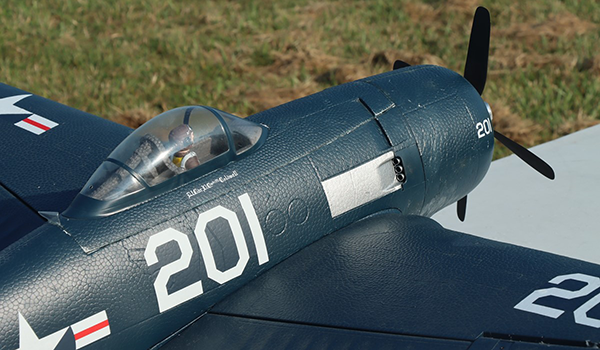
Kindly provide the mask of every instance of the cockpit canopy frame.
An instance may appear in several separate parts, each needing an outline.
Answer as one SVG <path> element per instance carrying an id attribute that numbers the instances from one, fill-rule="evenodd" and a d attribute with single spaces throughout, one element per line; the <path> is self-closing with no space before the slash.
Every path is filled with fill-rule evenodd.
<path id="1" fill-rule="evenodd" d="M 263 144 L 269 131 L 267 127 L 213 108 L 204 106 L 186 106 L 167 111 L 155 117 L 134 131 L 116 147 L 90 178 L 84 187 L 63 215 L 74 218 L 85 218 L 107 216 L 126 209 L 141 202 L 189 182 L 222 167 L 231 162 L 251 154 Z"/>

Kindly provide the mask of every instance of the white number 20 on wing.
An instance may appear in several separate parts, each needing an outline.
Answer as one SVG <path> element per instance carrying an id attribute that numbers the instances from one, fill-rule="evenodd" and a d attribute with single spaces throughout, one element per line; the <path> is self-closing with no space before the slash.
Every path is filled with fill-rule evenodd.
<path id="1" fill-rule="evenodd" d="M 198 242 L 208 277 L 218 283 L 223 284 L 241 275 L 249 260 L 249 253 L 245 237 L 236 213 L 224 207 L 219 205 L 199 215 L 194 232 Z M 169 228 L 150 236 L 144 255 L 148 266 L 158 263 L 156 251 L 159 247 L 173 241 L 177 244 L 181 252 L 180 258 L 160 268 L 154 285 L 159 308 L 161 313 L 204 293 L 201 280 L 168 294 L 167 285 L 171 276 L 188 268 L 190 264 L 193 252 L 191 243 L 187 235 L 172 228 Z M 225 219 L 230 227 L 238 254 L 238 260 L 235 266 L 223 271 L 217 268 L 212 249 L 206 231 L 207 224 L 219 218 Z M 257 253 L 259 265 L 269 262 L 269 258 L 263 233 L 254 208 L 248 194 L 244 194 L 238 197 L 248 222 Z"/>
<path id="2" fill-rule="evenodd" d="M 552 296 L 563 299 L 569 300 L 589 295 L 600 287 L 600 278 L 579 273 L 558 276 L 550 280 L 549 283 L 557 285 L 568 280 L 573 280 L 585 283 L 585 285 L 578 290 L 571 291 L 555 287 L 535 290 L 513 308 L 556 319 L 564 313 L 564 310 L 559 309 L 552 307 L 535 304 L 535 301 L 543 297 Z M 588 316 L 587 313 L 593 308 L 600 303 L 600 293 L 580 306 L 573 312 L 575 321 L 578 324 L 584 325 L 596 328 L 600 328 L 600 320 Z"/>

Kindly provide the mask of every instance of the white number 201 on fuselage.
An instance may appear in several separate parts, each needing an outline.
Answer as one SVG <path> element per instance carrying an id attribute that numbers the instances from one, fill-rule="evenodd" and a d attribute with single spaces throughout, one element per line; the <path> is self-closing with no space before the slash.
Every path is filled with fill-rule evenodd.
<path id="1" fill-rule="evenodd" d="M 249 253 L 246 240 L 237 214 L 233 211 L 219 205 L 199 215 L 194 231 L 206 269 L 208 277 L 219 284 L 223 284 L 241 275 L 249 260 Z M 154 286 L 160 313 L 166 311 L 200 295 L 203 294 L 202 280 L 200 280 L 171 293 L 167 289 L 167 285 L 171 276 L 188 268 L 190 264 L 193 252 L 191 243 L 187 235 L 172 228 L 168 228 L 151 236 L 145 249 L 144 256 L 149 267 L 159 262 L 156 253 L 157 248 L 172 241 L 177 244 L 181 252 L 181 256 L 176 260 L 160 268 Z M 232 232 L 239 259 L 235 265 L 224 271 L 219 270 L 216 265 L 213 252 L 206 231 L 207 223 L 220 218 L 226 220 Z M 248 222 L 257 253 L 259 265 L 269 262 L 269 258 L 263 232 L 248 193 L 246 193 L 238 197 L 245 215 Z"/>

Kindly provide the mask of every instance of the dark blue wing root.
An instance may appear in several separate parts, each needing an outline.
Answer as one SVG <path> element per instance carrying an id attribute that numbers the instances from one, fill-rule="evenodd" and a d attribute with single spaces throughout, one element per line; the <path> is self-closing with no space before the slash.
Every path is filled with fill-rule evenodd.
<path id="1" fill-rule="evenodd" d="M 0 216 L 0 251 L 7 247 L 29 232 L 42 225 L 44 221 L 37 213 L 29 208 L 22 202 L 11 194 L 7 189 L 0 185 L 0 212 L 2 213 Z"/>
<path id="2" fill-rule="evenodd" d="M 0 183 L 25 204 L 35 211 L 52 211 L 61 212 L 67 207 L 94 171 L 113 149 L 117 145 L 130 133 L 131 129 L 92 115 L 35 95 L 29 95 L 11 104 L 6 98 L 0 106 Z M 50 121 L 53 127 L 38 134 L 16 125 L 33 115 L 38 116 Z M 29 94 L 24 91 L 0 83 L 0 99 Z M 32 131 L 41 130 L 34 125 Z M 3 216 L 6 208 L 0 207 Z"/>
<path id="3" fill-rule="evenodd" d="M 579 273 L 600 277 L 600 268 L 595 265 L 550 254 L 491 241 L 445 229 L 431 219 L 390 214 L 371 217 L 319 240 L 262 275 L 213 308 L 209 313 L 171 340 L 176 348 L 193 348 L 191 344 L 210 344 L 208 348 L 309 348 L 382 348 L 391 347 L 415 349 L 455 348 L 492 349 L 511 344 L 510 349 L 567 348 L 599 343 L 600 335 L 596 328 L 575 324 L 572 311 L 586 300 L 547 299 L 537 302 L 564 310 L 566 314 L 556 319 L 518 310 L 513 307 L 535 290 L 549 287 L 548 281 L 559 275 Z M 561 285 L 562 289 L 578 290 L 582 285 Z M 588 316 L 598 318 L 593 309 Z"/>

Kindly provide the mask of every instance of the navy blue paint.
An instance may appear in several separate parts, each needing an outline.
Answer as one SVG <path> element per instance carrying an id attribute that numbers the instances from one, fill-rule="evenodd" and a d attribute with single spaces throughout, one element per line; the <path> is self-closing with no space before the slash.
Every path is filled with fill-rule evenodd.
<path id="1" fill-rule="evenodd" d="M 2 186 L 0 186 L 0 211 L 3 215 L 0 215 L 0 251 L 44 223 L 44 220 L 17 198 L 14 196 Z"/>
<path id="2" fill-rule="evenodd" d="M 130 133 L 131 129 L 92 115 L 38 96 L 32 95 L 16 103 L 17 106 L 60 124 L 38 136 L 12 124 L 31 116 L 26 114 L 12 115 L 0 115 L 0 175 L 0 182 L 32 207 L 39 211 L 64 211 L 96 169 L 112 150 Z M 0 83 L 0 98 L 24 94 L 27 92 Z"/>
<path id="3" fill-rule="evenodd" d="M 577 272 L 600 277 L 600 267 L 596 265 L 447 230 L 429 218 L 393 214 L 386 214 L 371 217 L 313 243 L 251 282 L 214 307 L 211 313 L 263 320 L 276 320 L 280 322 L 374 332 L 475 341 L 482 333 L 492 333 L 536 343 L 546 338 L 554 339 L 553 343 L 583 343 L 583 339 L 595 343 L 600 342 L 600 335 L 595 328 L 575 324 L 572 315 L 573 310 L 591 297 L 566 300 L 550 297 L 560 309 L 567 310 L 563 316 L 554 319 L 514 309 L 515 305 L 534 290 L 549 287 L 548 281 L 558 275 Z M 563 283 L 560 288 L 573 289 L 577 288 Z"/>
<path id="4" fill-rule="evenodd" d="M 581 342 L 581 344 L 574 346 L 559 344 L 548 343 L 545 339 L 536 341 L 522 341 L 514 340 L 516 341 L 489 338 L 485 337 L 479 337 L 467 350 L 581 350 L 585 348 L 591 348 L 585 342 Z"/>
<path id="5" fill-rule="evenodd" d="M 183 331 L 161 348 L 166 350 L 189 349 L 200 346 L 209 349 L 217 349 L 225 347 L 230 350 L 241 349 L 280 349 L 293 350 L 316 349 L 405 349 L 414 350 L 418 349 L 437 350 L 465 350 L 469 347 L 470 342 L 452 340 L 436 339 L 342 329 L 290 323 L 278 322 L 220 315 L 208 314 Z"/>

